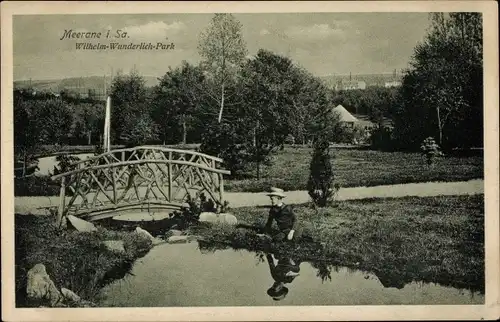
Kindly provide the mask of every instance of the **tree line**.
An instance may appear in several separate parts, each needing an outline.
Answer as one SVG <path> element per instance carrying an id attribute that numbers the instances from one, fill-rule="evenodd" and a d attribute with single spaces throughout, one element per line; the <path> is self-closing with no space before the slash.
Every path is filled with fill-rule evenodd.
<path id="1" fill-rule="evenodd" d="M 227 159 L 235 172 L 243 171 L 248 163 L 256 164 L 257 173 L 261 164 L 267 163 L 269 154 L 283 146 L 284 142 L 308 143 L 325 134 L 334 142 L 339 126 L 338 119 L 329 111 L 339 103 L 354 113 L 367 115 L 376 125 L 384 118 L 393 119 L 394 129 L 384 133 L 385 147 L 393 149 L 417 149 L 425 138 L 431 136 L 444 148 L 482 146 L 483 89 L 482 70 L 482 22 L 480 14 L 472 13 L 435 14 L 431 15 L 431 26 L 424 41 L 417 45 L 399 89 L 374 88 L 338 92 L 328 89 L 320 80 L 288 58 L 264 49 L 259 50 L 255 56 L 249 58 L 241 30 L 241 24 L 230 14 L 216 14 L 200 38 L 198 49 L 202 60 L 197 65 L 184 62 L 179 66 L 170 69 L 160 78 L 157 86 L 148 89 L 140 74 L 133 69 L 129 75 L 119 74 L 114 78 L 110 89 L 112 104 L 112 143 L 129 145 L 154 144 L 201 143 L 201 150 Z M 53 97 L 33 96 L 16 90 L 14 94 L 14 144 L 22 150 L 28 150 L 41 144 L 99 144 L 104 122 L 104 102 L 75 100 L 68 97 Z"/>

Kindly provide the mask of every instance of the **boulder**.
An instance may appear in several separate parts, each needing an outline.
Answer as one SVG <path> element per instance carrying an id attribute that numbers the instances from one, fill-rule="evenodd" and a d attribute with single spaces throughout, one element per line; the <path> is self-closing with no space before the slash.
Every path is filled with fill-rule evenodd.
<path id="1" fill-rule="evenodd" d="M 90 232 L 97 231 L 97 228 L 91 223 L 76 217 L 72 215 L 67 215 L 67 220 L 74 228 L 80 232 Z"/>
<path id="2" fill-rule="evenodd" d="M 103 241 L 103 243 L 106 247 L 109 250 L 122 253 L 123 252 L 125 252 L 124 243 L 122 240 L 105 240 L 107 241 Z"/>
<path id="3" fill-rule="evenodd" d="M 166 237 L 175 236 L 179 236 L 183 235 L 183 232 L 179 230 L 172 229 L 168 231 L 165 235 Z"/>
<path id="4" fill-rule="evenodd" d="M 64 298 L 73 302 L 77 303 L 81 301 L 81 299 L 77 294 L 70 290 L 65 288 L 61 288 L 61 292 Z"/>
<path id="5" fill-rule="evenodd" d="M 136 233 L 140 234 L 149 239 L 154 243 L 155 241 L 155 237 L 154 237 L 147 231 L 139 227 L 137 227 L 135 231 L 136 231 Z"/>
<path id="6" fill-rule="evenodd" d="M 201 222 L 220 223 L 224 223 L 232 225 L 236 225 L 237 223 L 237 218 L 233 215 L 229 213 L 224 213 L 218 214 L 211 212 L 202 212 L 199 217 L 199 221 Z"/>
<path id="7" fill-rule="evenodd" d="M 50 278 L 46 271 L 45 265 L 41 264 L 36 264 L 33 268 L 28 271 L 27 276 L 27 296 L 31 299 L 48 301 L 53 307 L 62 300 L 62 295 L 56 287 L 54 283 Z"/>
<path id="8" fill-rule="evenodd" d="M 183 235 L 181 236 L 172 236 L 167 239 L 167 241 L 169 244 L 188 243 L 194 240 L 198 237 L 194 236 Z"/>

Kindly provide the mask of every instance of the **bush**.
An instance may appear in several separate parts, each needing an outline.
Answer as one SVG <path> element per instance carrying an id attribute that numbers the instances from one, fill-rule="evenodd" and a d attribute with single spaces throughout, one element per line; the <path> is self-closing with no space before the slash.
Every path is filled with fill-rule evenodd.
<path id="1" fill-rule="evenodd" d="M 188 207 L 183 207 L 180 211 L 176 211 L 169 217 L 173 219 L 177 228 L 183 230 L 192 226 L 197 225 L 199 221 L 199 217 L 202 212 L 212 212 L 216 213 L 219 209 L 221 213 L 222 212 L 226 212 L 228 208 L 228 202 L 226 201 L 218 208 L 214 201 L 206 197 L 205 193 L 200 193 L 194 198 L 189 195 L 187 201 Z"/>
<path id="2" fill-rule="evenodd" d="M 307 187 L 309 195 L 312 199 L 315 205 L 322 207 L 326 206 L 334 197 L 339 188 L 339 185 L 333 185 L 334 181 L 334 177 L 330 154 L 329 151 L 329 144 L 326 140 L 320 139 L 314 143 L 314 149 L 310 165 L 310 173 Z"/>
<path id="3" fill-rule="evenodd" d="M 439 146 L 435 141 L 433 137 L 428 137 L 422 142 L 421 147 L 421 151 L 424 156 L 426 159 L 427 164 L 430 166 L 434 164 L 436 158 L 442 156 L 443 156 L 443 154 L 440 150 Z"/>
<path id="4" fill-rule="evenodd" d="M 14 196 L 52 196 L 60 194 L 60 187 L 58 183 L 51 180 L 49 176 L 31 176 L 29 177 L 19 178 L 15 178 L 14 183 L 15 183 L 14 192 Z"/>
<path id="5" fill-rule="evenodd" d="M 237 142 L 244 142 L 244 138 L 240 136 L 235 132 L 234 127 L 229 124 L 221 124 L 212 126 L 208 129 L 208 133 L 203 136 L 200 148 L 200 152 L 219 157 L 224 160 L 224 167 L 230 171 L 233 178 L 240 176 L 243 174 L 251 159 L 250 144 L 241 144 Z"/>

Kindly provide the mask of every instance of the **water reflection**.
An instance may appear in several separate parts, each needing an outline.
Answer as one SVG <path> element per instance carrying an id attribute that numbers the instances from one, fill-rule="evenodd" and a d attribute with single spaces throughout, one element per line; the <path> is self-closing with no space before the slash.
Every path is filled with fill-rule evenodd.
<path id="1" fill-rule="evenodd" d="M 207 243 L 199 240 L 199 249 L 202 254 L 212 253 L 229 249 L 241 250 L 242 249 L 255 253 L 259 263 L 267 262 L 272 277 L 275 281 L 266 293 L 277 301 L 283 300 L 287 295 L 289 291 L 288 287 L 300 273 L 300 265 L 303 263 L 309 263 L 310 267 L 316 270 L 316 276 L 320 279 L 322 283 L 332 281 L 332 272 L 337 273 L 343 269 L 350 274 L 360 273 L 364 275 L 364 280 L 373 279 L 377 279 L 384 288 L 400 290 L 413 283 L 436 284 L 440 284 L 446 287 L 455 287 L 459 289 L 469 290 L 471 294 L 475 293 L 484 294 L 484 289 L 479 289 L 472 285 L 465 285 L 461 284 L 457 285 L 456 281 L 435 281 L 430 274 L 423 276 L 412 270 L 400 265 L 388 265 L 385 263 L 383 268 L 376 268 L 369 271 L 364 270 L 359 267 L 359 263 L 355 263 L 349 266 L 339 265 L 339 259 L 313 259 L 315 256 L 311 253 L 311 249 L 298 249 L 293 245 L 282 244 L 278 245 L 264 247 L 264 250 L 249 249 L 221 244 Z"/>
<path id="2" fill-rule="evenodd" d="M 300 275 L 300 262 L 296 257 L 295 261 L 291 256 L 283 256 L 279 254 L 275 257 L 274 255 L 269 253 L 264 253 L 270 270 L 270 273 L 275 282 L 272 285 L 267 291 L 267 294 L 277 301 L 281 300 L 285 298 L 289 291 L 285 284 L 289 284 L 293 282 L 296 277 Z"/>
<path id="3" fill-rule="evenodd" d="M 137 307 L 220 306 L 354 305 L 435 304 L 479 304 L 484 302 L 484 296 L 469 296 L 462 290 L 425 283 L 406 283 L 406 279 L 398 279 L 397 274 L 385 276 L 377 272 L 379 278 L 373 273 L 364 272 L 355 268 L 347 268 L 331 261 L 311 260 L 313 255 L 302 248 L 278 247 L 260 250 L 250 250 L 194 243 L 174 245 L 165 244 L 154 247 L 145 257 L 134 263 L 131 274 L 103 288 L 101 306 Z M 383 284 L 385 278 L 405 281 L 403 290 L 393 286 L 395 282 Z"/>

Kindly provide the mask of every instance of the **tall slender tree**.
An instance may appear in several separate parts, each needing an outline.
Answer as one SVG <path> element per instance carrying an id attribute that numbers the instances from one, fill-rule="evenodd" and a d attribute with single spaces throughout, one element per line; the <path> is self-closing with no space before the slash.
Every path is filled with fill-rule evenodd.
<path id="1" fill-rule="evenodd" d="M 204 59 L 202 65 L 210 77 L 213 88 L 211 97 L 216 101 L 219 107 L 218 122 L 220 123 L 222 119 L 222 115 L 227 99 L 228 101 L 227 90 L 228 84 L 233 82 L 237 71 L 243 62 L 247 52 L 245 43 L 244 43 L 241 30 L 241 24 L 232 14 L 216 13 L 207 29 L 201 34 L 198 48 L 200 56 Z"/>

